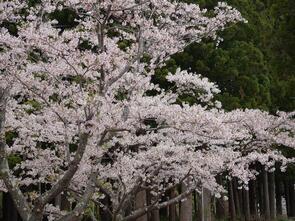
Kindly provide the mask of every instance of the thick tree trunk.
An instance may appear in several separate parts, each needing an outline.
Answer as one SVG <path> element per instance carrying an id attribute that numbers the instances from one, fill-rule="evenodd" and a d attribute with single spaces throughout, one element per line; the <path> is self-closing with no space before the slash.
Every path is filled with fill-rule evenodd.
<path id="1" fill-rule="evenodd" d="M 136 194 L 135 201 L 135 208 L 139 209 L 140 208 L 144 208 L 147 204 L 147 198 L 146 191 L 140 191 L 140 192 Z M 148 221 L 148 219 L 147 214 L 144 214 L 144 215 L 136 219 L 136 221 Z"/>
<path id="2" fill-rule="evenodd" d="M 274 172 L 270 173 L 269 174 L 269 194 L 270 210 L 270 214 L 271 220 L 275 220 L 276 218 L 276 207 L 275 184 L 275 176 Z"/>
<path id="3" fill-rule="evenodd" d="M 268 179 L 268 174 L 266 170 L 264 168 L 262 173 L 263 175 L 263 193 L 264 201 L 263 199 L 264 203 L 264 216 L 265 220 L 269 221 L 270 219 L 270 209 L 269 196 Z"/>
<path id="4" fill-rule="evenodd" d="M 235 202 L 234 197 L 233 182 L 231 179 L 229 182 L 228 180 L 228 184 L 229 200 L 229 207 L 230 219 L 231 221 L 235 221 L 236 219 L 236 215 Z"/>
<path id="5" fill-rule="evenodd" d="M 189 194 L 186 199 L 186 200 L 181 202 L 180 211 L 180 221 L 192 221 L 193 208 L 192 205 L 192 194 Z M 182 183 L 181 186 L 181 191 L 184 192 L 187 190 L 187 185 L 184 183 Z"/>

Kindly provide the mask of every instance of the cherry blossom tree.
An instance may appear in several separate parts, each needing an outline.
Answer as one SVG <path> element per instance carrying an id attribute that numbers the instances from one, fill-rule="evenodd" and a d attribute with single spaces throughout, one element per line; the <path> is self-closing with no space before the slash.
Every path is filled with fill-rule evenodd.
<path id="1" fill-rule="evenodd" d="M 224 3 L 220 3 L 210 12 L 195 5 L 165 0 L 106 0 L 102 1 L 48 0 L 31 4 L 25 1 L 15 0 L 0 3 L 0 22 L 14 24 L 17 28 L 17 33 L 13 33 L 4 26 L 1 30 L 0 126 L 1 138 L 0 143 L 2 188 L 10 193 L 23 220 L 28 221 L 40 221 L 45 216 L 54 220 L 66 221 L 81 219 L 90 202 L 101 204 L 100 198 L 109 197 L 112 206 L 107 207 L 114 220 L 131 220 L 153 210 L 184 200 L 193 190 L 205 187 L 217 195 L 224 191 L 214 178 L 224 170 L 239 178 L 246 184 L 256 173 L 248 168 L 251 162 L 259 161 L 270 167 L 274 161 L 281 161 L 284 165 L 290 161 L 271 148 L 274 143 L 294 147 L 294 121 L 291 114 L 282 113 L 280 117 L 256 110 L 239 110 L 227 113 L 221 110 L 220 103 L 214 100 L 214 95 L 219 92 L 218 87 L 207 79 L 185 70 L 176 69 L 176 73 L 169 73 L 166 80 L 173 85 L 171 89 L 165 91 L 151 81 L 156 69 L 162 67 L 169 58 L 193 42 L 199 42 L 204 38 L 217 39 L 217 31 L 222 30 L 229 24 L 245 21 L 238 11 Z M 60 29 L 58 22 L 50 16 L 53 12 L 70 9 L 77 15 L 76 25 L 68 29 Z M 68 192 L 68 199 L 76 203 L 72 211 L 62 211 L 51 202 L 63 192 Z M 135 195 L 141 191 L 149 191 L 153 201 L 141 208 L 131 208 Z M 172 199 L 163 202 L 162 195 L 170 189 L 185 182 L 187 186 L 186 191 Z M 201 103 L 191 105 L 177 102 L 179 95 L 187 93 L 198 98 Z M 13 167 L 8 166 L 8 157 L 12 155 L 18 156 L 21 160 Z M 5 136 L 10 133 L 14 134 L 13 142 L 6 142 Z"/>

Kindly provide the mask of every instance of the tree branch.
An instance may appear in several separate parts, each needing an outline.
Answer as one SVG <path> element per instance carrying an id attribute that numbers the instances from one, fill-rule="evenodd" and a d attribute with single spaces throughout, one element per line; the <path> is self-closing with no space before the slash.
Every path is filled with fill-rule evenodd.
<path id="1" fill-rule="evenodd" d="M 0 176 L 4 183 L 8 191 L 11 195 L 15 205 L 20 215 L 24 221 L 26 221 L 30 219 L 31 215 L 31 210 L 23 194 L 17 185 L 12 176 L 10 173 L 5 147 L 5 145 L 6 147 L 4 126 L 5 122 L 6 107 L 9 91 L 8 93 L 8 88 L 3 89 L 2 87 L 0 90 Z"/>
<path id="2" fill-rule="evenodd" d="M 50 190 L 45 193 L 40 202 L 44 205 L 52 200 L 66 188 L 70 182 L 72 178 L 76 172 L 80 163 L 86 148 L 88 140 L 89 134 L 85 133 L 81 133 L 79 137 L 79 144 L 73 160 L 69 163 L 69 167 L 68 169 L 63 176 Z"/>
<path id="3" fill-rule="evenodd" d="M 80 220 L 81 215 L 83 215 L 83 213 L 88 205 L 89 201 L 90 201 L 93 194 L 95 190 L 95 182 L 97 178 L 97 171 L 93 172 L 92 172 L 89 179 L 85 192 L 82 197 L 81 200 L 76 206 L 73 211 L 72 211 L 65 216 L 59 219 L 58 221 L 69 221 Z"/>

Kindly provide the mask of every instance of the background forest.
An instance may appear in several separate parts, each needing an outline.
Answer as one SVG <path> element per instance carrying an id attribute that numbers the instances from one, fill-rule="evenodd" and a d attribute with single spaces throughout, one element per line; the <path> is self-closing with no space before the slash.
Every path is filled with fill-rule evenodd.
<path id="1" fill-rule="evenodd" d="M 201 74 L 217 84 L 222 91 L 217 97 L 227 111 L 239 108 L 258 108 L 275 114 L 278 110 L 285 111 L 295 111 L 295 0 L 227 0 L 226 2 L 239 10 L 248 23 L 240 23 L 226 29 L 219 35 L 223 38 L 218 44 L 209 40 L 191 45 L 182 53 L 173 56 L 165 68 L 157 70 L 157 74 L 153 81 L 160 84 L 163 89 L 171 86 L 165 78 L 169 72 L 175 72 L 178 67 L 191 70 L 193 72 Z M 257 180 L 251 181 L 249 188 L 249 198 L 245 196 L 244 190 L 239 189 L 237 179 L 225 184 L 229 189 L 228 201 L 221 199 L 213 199 L 205 190 L 202 196 L 195 192 L 192 197 L 190 210 L 194 215 L 194 220 L 268 220 L 285 220 L 295 218 L 295 166 L 290 166 L 284 174 L 278 170 L 272 173 L 262 171 Z M 2 193 L 2 212 L 1 217 L 3 221 L 14 221 L 21 220 L 18 215 L 8 194 Z M 65 28 L 71 27 L 74 23 L 75 14 L 70 11 L 65 10 L 52 15 L 59 21 L 59 25 Z M 175 221 L 179 220 L 179 212 L 180 208 L 178 204 L 160 210 L 160 214 L 163 220 Z M 217 4 L 218 0 L 183 0 L 189 3 L 198 3 L 201 7 L 212 8 Z M 188 95 L 181 97 L 182 101 L 193 103 L 198 101 L 193 97 Z M 289 157 L 295 157 L 295 150 L 285 148 L 281 150 Z M 14 24 L 1 24 L 9 27 L 10 31 L 14 31 Z M 9 162 L 13 164 L 19 159 L 11 157 Z M 222 176 L 218 178 L 221 182 L 226 182 Z M 108 221 L 106 217 L 100 221 Z M 146 221 L 140 218 L 136 221 Z M 176 194 L 172 190 L 171 194 Z"/>

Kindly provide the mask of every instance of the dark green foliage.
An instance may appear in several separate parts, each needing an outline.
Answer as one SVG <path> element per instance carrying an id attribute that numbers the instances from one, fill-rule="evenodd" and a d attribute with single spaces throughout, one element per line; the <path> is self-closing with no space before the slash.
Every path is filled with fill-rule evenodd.
<path id="1" fill-rule="evenodd" d="M 54 19 L 58 21 L 58 24 L 55 25 L 56 27 L 62 29 L 60 30 L 68 29 L 72 28 L 78 25 L 78 22 L 75 20 L 79 18 L 79 17 L 75 11 L 69 8 L 65 8 L 62 10 L 57 10 L 50 14 L 49 17 L 50 19 L 54 20 Z"/>
<path id="2" fill-rule="evenodd" d="M 29 113 L 29 114 L 34 112 L 37 111 L 41 110 L 42 106 L 41 105 L 38 101 L 34 100 L 28 100 L 24 103 L 30 106 L 31 107 L 27 109 L 26 112 Z"/>
<path id="3" fill-rule="evenodd" d="M 0 24 L 0 28 L 4 27 L 5 28 L 7 29 L 10 34 L 14 36 L 18 36 L 18 34 L 17 25 L 14 23 L 7 21 L 5 21 Z"/>
<path id="4" fill-rule="evenodd" d="M 8 156 L 7 161 L 8 159 L 9 168 L 14 168 L 17 164 L 21 163 L 22 159 L 20 155 L 14 154 L 12 154 Z"/>
<path id="5" fill-rule="evenodd" d="M 184 69 L 191 69 L 191 71 L 207 77 L 212 81 L 218 84 L 222 92 L 216 97 L 223 103 L 224 109 L 231 110 L 237 108 L 258 108 L 270 111 L 274 113 L 278 110 L 293 111 L 295 106 L 295 2 L 291 0 L 282 0 L 278 1 L 266 0 L 244 1 L 246 0 L 228 0 L 227 3 L 237 8 L 248 21 L 248 23 L 234 25 L 229 27 L 220 34 L 224 40 L 217 48 L 212 40 L 206 40 L 199 44 L 193 44 L 182 53 L 174 56 L 167 64 L 167 68 L 159 70 L 155 78 L 155 82 L 160 83 L 162 87 L 166 89 L 171 86 L 165 81 L 165 77 L 169 72 L 173 72 L 179 66 Z M 198 3 L 201 7 L 205 7 L 211 9 L 217 4 L 218 0 L 185 0 L 185 2 Z"/>
<path id="6" fill-rule="evenodd" d="M 16 154 L 10 154 L 7 158 L 9 167 L 12 168 L 13 168 L 22 161 L 22 157 L 20 155 Z M 8 146 L 12 146 L 14 142 L 14 139 L 17 138 L 18 134 L 17 132 L 13 131 L 9 131 L 5 133 L 5 137 L 6 143 Z"/>
<path id="7" fill-rule="evenodd" d="M 36 5 L 41 3 L 43 1 L 39 0 L 29 0 L 27 1 L 28 3 L 29 8 L 30 7 L 34 7 Z"/>
<path id="8" fill-rule="evenodd" d="M 7 131 L 5 134 L 5 139 L 6 143 L 8 146 L 12 146 L 14 142 L 14 139 L 17 138 L 18 134 L 17 132 L 13 131 Z"/>

